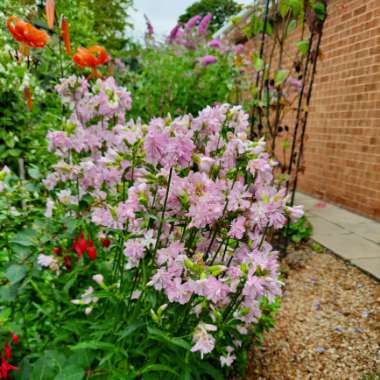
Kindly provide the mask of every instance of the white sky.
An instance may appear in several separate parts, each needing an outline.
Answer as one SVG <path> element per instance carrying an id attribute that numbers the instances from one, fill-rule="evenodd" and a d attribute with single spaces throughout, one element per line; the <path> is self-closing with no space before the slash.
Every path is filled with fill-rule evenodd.
<path id="1" fill-rule="evenodd" d="M 184 12 L 187 7 L 197 0 L 134 0 L 134 5 L 135 11 L 132 12 L 131 19 L 134 25 L 134 30 L 132 33 L 133 36 L 139 38 L 143 37 L 145 30 L 145 26 L 144 13 L 148 16 L 154 26 L 155 32 L 158 36 L 166 36 L 175 25 L 180 15 Z M 238 0 L 239 3 L 246 4 L 252 3 L 252 0 Z"/>

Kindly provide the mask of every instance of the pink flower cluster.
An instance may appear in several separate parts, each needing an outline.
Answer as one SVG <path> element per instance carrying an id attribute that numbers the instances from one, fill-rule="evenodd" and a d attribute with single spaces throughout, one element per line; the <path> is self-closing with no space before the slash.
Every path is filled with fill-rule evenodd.
<path id="1" fill-rule="evenodd" d="M 219 343 L 228 346 L 220 360 L 223 365 L 231 365 L 235 357 L 233 353 L 241 336 L 248 333 L 261 316 L 261 302 L 265 299 L 272 303 L 281 293 L 277 255 L 265 238 L 268 229 L 279 229 L 285 225 L 287 217 L 296 218 L 302 215 L 302 209 L 288 207 L 284 189 L 278 189 L 273 183 L 273 168 L 276 164 L 265 151 L 265 141 L 249 141 L 249 116 L 239 107 L 226 104 L 206 108 L 195 117 L 187 115 L 173 120 L 169 117 L 152 119 L 149 124 L 125 120 L 125 114 L 132 104 L 129 93 L 116 85 L 114 79 L 98 80 L 92 87 L 85 79 L 70 77 L 56 87 L 63 100 L 73 111 L 64 131 L 48 132 L 49 148 L 56 153 L 58 161 L 44 183 L 51 190 L 56 188 L 56 195 L 51 197 L 49 207 L 53 208 L 52 203 L 76 205 L 85 197 L 92 200 L 88 210 L 89 223 L 108 229 L 108 234 L 118 234 L 124 238 L 125 271 L 136 271 L 137 284 L 133 292 L 157 292 L 166 298 L 173 309 L 186 304 L 198 323 L 193 326 L 193 350 L 202 355 L 210 354 Z M 228 342 L 218 343 L 216 332 L 229 320 L 234 320 L 235 331 L 226 332 Z M 131 298 L 133 302 L 140 302 L 143 296 Z M 144 276 L 138 274 L 144 265 Z M 145 284 L 142 279 L 150 274 Z"/>

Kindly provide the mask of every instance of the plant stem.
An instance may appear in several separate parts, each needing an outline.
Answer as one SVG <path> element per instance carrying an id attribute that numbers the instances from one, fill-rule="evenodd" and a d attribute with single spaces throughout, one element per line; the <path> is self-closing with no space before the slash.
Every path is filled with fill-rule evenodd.
<path id="1" fill-rule="evenodd" d="M 171 181 L 173 172 L 173 168 L 171 167 L 170 169 L 167 187 L 165 197 L 164 203 L 163 207 L 159 226 L 157 234 L 157 237 L 155 245 L 153 252 L 153 258 L 154 258 L 159 247 L 160 235 L 161 235 L 164 222 L 165 214 L 170 188 Z"/>

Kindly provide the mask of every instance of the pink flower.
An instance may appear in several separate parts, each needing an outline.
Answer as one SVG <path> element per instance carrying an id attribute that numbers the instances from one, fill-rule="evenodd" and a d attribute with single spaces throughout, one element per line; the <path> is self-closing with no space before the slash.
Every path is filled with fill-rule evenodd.
<path id="1" fill-rule="evenodd" d="M 229 346 L 227 346 L 227 355 L 223 356 L 220 356 L 220 362 L 222 367 L 227 366 L 227 367 L 231 367 L 231 366 L 236 359 L 236 357 L 233 353 L 234 350 L 233 347 Z"/>
<path id="2" fill-rule="evenodd" d="M 200 22 L 198 29 L 198 33 L 199 35 L 203 35 L 207 33 L 207 31 L 209 24 L 212 19 L 213 16 L 212 13 L 208 13 Z"/>
<path id="3" fill-rule="evenodd" d="M 125 243 L 124 248 L 124 254 L 128 259 L 127 265 L 127 269 L 131 269 L 132 268 L 137 267 L 141 259 L 144 257 L 145 253 L 145 249 L 143 245 L 136 239 L 132 239 L 134 240 L 129 240 Z"/>
<path id="4" fill-rule="evenodd" d="M 38 264 L 43 267 L 48 267 L 54 262 L 54 258 L 53 257 L 42 254 L 40 254 L 37 259 Z"/>
<path id="5" fill-rule="evenodd" d="M 105 207 L 103 208 L 95 208 L 92 213 L 92 222 L 100 226 L 118 229 L 122 229 L 123 225 L 123 224 L 114 218 L 114 217 L 109 209 L 110 208 Z"/>
<path id="6" fill-rule="evenodd" d="M 166 151 L 168 147 L 169 141 L 168 131 L 164 130 L 164 121 L 161 119 L 153 119 L 149 126 L 148 133 L 145 139 L 144 146 L 146 157 L 149 162 L 153 164 L 157 164 L 165 155 Z"/>
<path id="7" fill-rule="evenodd" d="M 222 216 L 224 208 L 225 202 L 223 195 L 217 190 L 213 191 L 210 191 L 198 198 L 197 202 L 194 204 L 192 204 L 189 210 L 188 215 L 192 219 L 190 225 L 192 227 L 202 228 L 208 225 L 211 225 L 215 222 Z"/>
<path id="8" fill-rule="evenodd" d="M 177 135 L 176 137 L 170 138 L 166 153 L 162 160 L 162 162 L 165 166 L 169 167 L 173 166 L 177 164 L 181 167 L 184 168 L 190 164 L 192 158 L 192 154 L 195 148 L 195 146 L 192 140 L 189 136 L 183 135 Z"/>
<path id="9" fill-rule="evenodd" d="M 290 87 L 299 92 L 301 91 L 302 87 L 302 81 L 301 81 L 297 79 L 292 77 L 288 77 L 286 82 Z"/>
<path id="10" fill-rule="evenodd" d="M 185 26 L 185 28 L 187 31 L 191 31 L 202 18 L 198 15 L 196 15 L 189 19 Z"/>
<path id="11" fill-rule="evenodd" d="M 166 248 L 163 248 L 157 251 L 157 263 L 158 265 L 162 265 L 169 262 L 173 262 L 180 254 L 184 252 L 184 244 L 178 241 L 171 244 Z"/>
<path id="12" fill-rule="evenodd" d="M 253 175 L 257 174 L 259 176 L 266 182 L 270 182 L 271 181 L 273 177 L 272 168 L 267 159 L 263 157 L 264 158 L 260 158 L 253 160 L 249 161 L 248 166 L 248 167 L 250 171 Z"/>
<path id="13" fill-rule="evenodd" d="M 92 277 L 92 278 L 96 283 L 100 285 L 104 284 L 104 279 L 103 275 L 99 274 L 97 274 Z"/>
<path id="14" fill-rule="evenodd" d="M 243 181 L 240 180 L 235 183 L 233 188 L 232 188 L 228 197 L 228 208 L 227 206 L 228 211 L 239 211 L 237 210 L 243 211 L 249 208 L 251 204 L 253 197 L 251 193 L 247 191 L 246 186 Z"/>
<path id="15" fill-rule="evenodd" d="M 244 235 L 246 229 L 245 228 L 245 223 L 246 219 L 242 216 L 240 216 L 236 219 L 234 219 L 231 225 L 231 228 L 229 232 L 229 236 L 230 236 L 237 239 L 241 239 Z"/>
<path id="16" fill-rule="evenodd" d="M 194 282 L 193 287 L 195 293 L 206 298 L 216 304 L 221 302 L 226 303 L 228 295 L 232 290 L 226 285 L 212 276 L 210 276 L 206 279 L 198 280 Z"/>
<path id="17" fill-rule="evenodd" d="M 193 341 L 194 345 L 191 350 L 193 352 L 200 352 L 201 357 L 203 360 L 204 355 L 209 353 L 213 351 L 215 344 L 215 339 L 208 331 L 216 331 L 217 327 L 215 325 L 207 324 L 200 321 L 197 326 L 193 335 Z"/>
<path id="18" fill-rule="evenodd" d="M 51 151 L 59 150 L 64 153 L 66 153 L 69 149 L 73 147 L 73 145 L 71 139 L 67 136 L 66 132 L 60 131 L 49 131 L 47 135 L 49 142 L 48 148 L 50 152 Z"/>
<path id="19" fill-rule="evenodd" d="M 199 158 L 199 170 L 202 172 L 209 173 L 213 165 L 215 164 L 216 160 L 208 156 L 202 155 Z"/>
<path id="20" fill-rule="evenodd" d="M 150 20 L 147 16 L 147 15 L 144 14 L 144 18 L 146 22 L 147 31 L 146 34 L 148 37 L 152 37 L 154 34 L 154 29 L 152 24 Z"/>
<path id="21" fill-rule="evenodd" d="M 51 218 L 53 215 L 54 201 L 50 198 L 48 198 L 46 202 L 46 207 L 45 212 L 44 214 L 46 218 Z"/>
<path id="22" fill-rule="evenodd" d="M 294 222 L 301 218 L 304 214 L 304 210 L 302 205 L 298 205 L 300 206 L 287 207 L 287 210 L 290 216 L 292 222 Z"/>
<path id="23" fill-rule="evenodd" d="M 215 56 L 211 55 L 205 55 L 207 56 L 200 57 L 198 60 L 201 65 L 205 67 L 206 67 L 213 64 L 217 63 L 217 58 Z"/>
<path id="24" fill-rule="evenodd" d="M 210 41 L 209 40 L 208 46 L 215 49 L 220 49 L 222 47 L 222 43 L 220 39 L 216 38 L 217 39 L 214 39 Z"/>
<path id="25" fill-rule="evenodd" d="M 175 42 L 180 35 L 181 29 L 182 29 L 181 24 L 177 24 L 171 31 L 167 39 L 167 41 L 169 44 Z"/>
<path id="26" fill-rule="evenodd" d="M 244 52 L 244 48 L 245 48 L 243 44 L 239 44 L 235 46 L 234 49 L 236 54 L 242 54 Z"/>

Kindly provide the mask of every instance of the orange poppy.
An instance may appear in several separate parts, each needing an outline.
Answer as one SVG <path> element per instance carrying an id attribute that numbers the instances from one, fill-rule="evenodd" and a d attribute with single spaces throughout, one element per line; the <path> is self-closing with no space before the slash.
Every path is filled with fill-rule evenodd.
<path id="1" fill-rule="evenodd" d="M 98 78 L 102 75 L 96 70 L 96 66 L 105 64 L 109 61 L 109 57 L 105 49 L 100 46 L 96 45 L 89 48 L 85 48 L 81 47 L 78 48 L 76 54 L 74 54 L 73 59 L 75 63 L 82 67 L 89 67 L 92 69 L 92 73 L 90 74 L 89 78 Z"/>
<path id="2" fill-rule="evenodd" d="M 69 55 L 71 55 L 71 46 L 69 30 L 69 25 L 67 19 L 63 16 L 62 15 L 61 26 L 62 34 L 62 38 L 64 42 L 66 53 Z"/>
<path id="3" fill-rule="evenodd" d="M 46 0 L 45 9 L 46 9 L 47 23 L 50 30 L 53 30 L 54 25 L 55 9 L 55 0 Z"/>
<path id="4" fill-rule="evenodd" d="M 33 27 L 33 25 L 25 22 L 15 16 L 12 16 L 7 19 L 6 25 L 16 41 L 20 42 L 22 45 L 33 48 L 43 48 L 47 44 L 49 40 L 49 36 L 46 32 Z"/>

